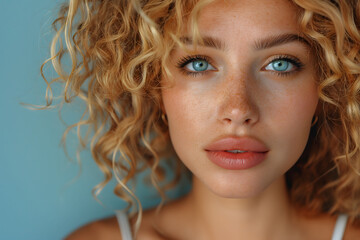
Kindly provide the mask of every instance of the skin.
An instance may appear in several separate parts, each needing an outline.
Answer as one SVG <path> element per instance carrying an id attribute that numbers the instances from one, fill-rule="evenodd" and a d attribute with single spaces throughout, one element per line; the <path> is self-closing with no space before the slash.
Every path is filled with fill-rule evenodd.
<path id="1" fill-rule="evenodd" d="M 239 1 L 217 1 L 204 8 L 199 17 L 199 28 L 202 36 L 215 38 L 222 42 L 224 49 L 200 45 L 195 51 L 191 44 L 187 44 L 189 51 L 178 48 L 173 51 L 169 65 L 172 77 L 164 77 L 163 102 L 168 121 L 171 141 L 178 156 L 193 174 L 193 188 L 187 196 L 164 206 L 158 215 L 154 210 L 145 211 L 142 223 L 137 239 L 194 239 L 198 240 L 227 239 L 281 240 L 296 239 L 330 239 L 336 218 L 325 215 L 308 216 L 306 211 L 293 207 L 287 196 L 284 175 L 295 163 L 301 155 L 307 142 L 312 120 L 316 112 L 318 98 L 313 54 L 306 43 L 299 41 L 294 41 L 262 49 L 255 49 L 254 43 L 275 35 L 286 34 L 295 34 L 301 36 L 296 17 L 296 7 L 286 0 L 243 0 Z M 243 170 L 229 170 L 221 168 L 209 160 L 204 149 L 209 143 L 227 136 L 237 137 L 248 136 L 258 139 L 269 149 L 266 159 L 257 166 Z M 80 229 L 66 239 L 121 239 L 115 217 L 95 222 Z M 302 64 L 302 68 L 292 67 L 287 75 L 278 75 L 270 63 L 279 55 L 298 59 Z M 185 57 L 195 55 L 205 55 L 211 66 L 201 74 L 194 75 L 190 63 L 179 68 L 179 62 Z M 344 239 L 355 239 L 359 234 L 359 230 L 348 226 Z M 184 28 L 184 36 L 190 37 L 188 31 Z"/>
<path id="2" fill-rule="evenodd" d="M 307 142 L 312 120 L 317 106 L 318 98 L 313 59 L 306 45 L 297 41 L 262 50 L 254 50 L 254 42 L 278 34 L 294 33 L 300 34 L 295 16 L 295 8 L 286 1 L 278 1 L 263 3 L 263 10 L 258 9 L 259 4 L 252 1 L 235 2 L 230 5 L 219 2 L 206 8 L 200 18 L 199 25 L 202 35 L 217 38 L 225 44 L 225 51 L 207 47 L 200 47 L 193 55 L 204 55 L 210 58 L 214 69 L 195 76 L 184 73 L 176 67 L 176 62 L 190 54 L 177 48 L 171 58 L 175 60 L 170 66 L 175 84 L 162 92 L 163 101 L 169 124 L 169 129 L 172 143 L 179 157 L 195 176 L 195 181 L 199 180 L 216 195 L 229 198 L 247 198 L 257 196 L 278 179 L 298 160 Z M 254 168 L 242 171 L 231 171 L 223 169 L 209 162 L 204 149 L 207 145 L 225 136 L 233 136 L 237 137 L 250 136 L 260 140 L 270 149 L 266 161 Z M 285 76 L 278 76 L 275 71 L 265 69 L 271 60 L 280 55 L 288 55 L 296 57 L 305 65 L 302 70 L 296 71 L 295 67 Z M 285 9 L 279 13 L 279 3 Z"/>
<path id="3" fill-rule="evenodd" d="M 172 143 L 178 156 L 194 175 L 193 180 L 194 188 L 188 197 L 194 206 L 193 211 L 197 212 L 196 221 L 196 239 L 221 239 L 226 232 L 226 239 L 235 239 L 241 236 L 251 239 L 280 239 L 297 230 L 291 224 L 295 222 L 291 206 L 287 199 L 284 181 L 284 174 L 298 159 L 302 153 L 307 142 L 312 120 L 316 110 L 318 98 L 313 57 L 308 46 L 302 42 L 295 41 L 259 50 L 254 47 L 256 42 L 275 35 L 288 34 L 300 34 L 296 17 L 296 8 L 287 1 L 236 1 L 224 3 L 220 1 L 205 8 L 199 18 L 199 27 L 202 36 L 216 38 L 223 42 L 224 49 L 202 46 L 195 50 L 193 54 L 207 56 L 212 67 L 203 74 L 187 74 L 176 66 L 176 62 L 190 54 L 186 51 L 177 48 L 172 55 L 173 62 L 169 67 L 175 82 L 162 92 L 163 101 L 169 124 L 169 129 Z M 270 150 L 265 161 L 255 167 L 244 170 L 229 170 L 221 168 L 209 161 L 204 150 L 206 146 L 216 140 L 226 136 L 237 137 L 250 136 L 263 142 Z M 289 74 L 279 76 L 268 64 L 279 55 L 296 57 L 304 66 L 300 69 L 290 67 Z M 272 219 L 278 215 L 279 225 L 274 226 Z M 188 72 L 193 72 L 189 63 L 184 69 Z M 241 228 L 233 226 L 245 226 Z"/>

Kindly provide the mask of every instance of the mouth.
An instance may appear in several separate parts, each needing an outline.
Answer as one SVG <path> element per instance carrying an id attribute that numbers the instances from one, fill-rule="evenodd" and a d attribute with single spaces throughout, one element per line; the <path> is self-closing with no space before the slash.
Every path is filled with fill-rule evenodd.
<path id="1" fill-rule="evenodd" d="M 244 170 L 252 168 L 262 163 L 266 158 L 268 152 L 258 152 L 238 151 L 206 151 L 207 156 L 211 162 L 220 167 L 224 169 L 231 170 Z"/>
<path id="2" fill-rule="evenodd" d="M 236 150 L 225 150 L 225 152 L 233 153 L 237 154 L 235 153 L 244 153 L 248 151 Z"/>
<path id="3" fill-rule="evenodd" d="M 223 138 L 212 143 L 205 147 L 206 153 L 211 162 L 222 168 L 232 170 L 243 170 L 251 168 L 256 166 L 263 162 L 266 158 L 268 154 L 269 150 L 262 142 L 254 138 L 248 137 L 243 137 L 239 138 L 235 137 L 226 137 L 228 138 Z"/>

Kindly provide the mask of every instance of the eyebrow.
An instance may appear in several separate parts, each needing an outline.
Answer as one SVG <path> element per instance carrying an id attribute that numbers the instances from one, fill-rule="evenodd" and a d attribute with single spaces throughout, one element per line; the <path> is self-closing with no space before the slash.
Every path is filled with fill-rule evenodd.
<path id="1" fill-rule="evenodd" d="M 283 34 L 271 36 L 257 41 L 255 41 L 255 45 L 254 45 L 256 50 L 260 50 L 273 47 L 292 42 L 299 42 L 304 44 L 308 46 L 310 46 L 309 42 L 304 38 L 296 34 L 292 34 L 286 33 L 288 34 Z"/>
<path id="2" fill-rule="evenodd" d="M 209 37 L 210 36 L 206 36 L 202 37 L 202 39 L 203 42 L 198 42 L 199 46 L 203 46 L 213 48 L 224 51 L 226 50 L 224 42 L 217 38 Z M 180 40 L 183 43 L 187 45 L 193 45 L 193 41 L 191 37 L 188 37 L 184 36 L 186 37 L 181 37 Z"/>
<path id="3" fill-rule="evenodd" d="M 293 42 L 299 42 L 306 45 L 306 46 L 310 46 L 309 42 L 304 38 L 296 34 L 286 33 L 287 34 L 282 34 L 266 37 L 266 38 L 255 41 L 254 45 L 254 49 L 257 50 L 261 50 Z M 202 36 L 203 43 L 199 42 L 198 45 L 213 48 L 224 51 L 226 50 L 226 44 L 222 41 L 220 39 L 208 36 L 204 36 L 203 38 Z M 187 36 L 179 38 L 181 42 L 187 45 L 193 45 L 193 41 L 191 37 L 185 37 Z"/>

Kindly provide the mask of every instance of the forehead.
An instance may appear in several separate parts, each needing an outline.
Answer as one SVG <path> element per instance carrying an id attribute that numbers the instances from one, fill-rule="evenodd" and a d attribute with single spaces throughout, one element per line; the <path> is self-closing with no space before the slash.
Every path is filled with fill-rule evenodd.
<path id="1" fill-rule="evenodd" d="M 199 27 L 201 33 L 228 37 L 232 35 L 244 38 L 252 36 L 257 36 L 269 34 L 281 34 L 285 32 L 300 33 L 299 30 L 298 18 L 299 8 L 293 4 L 290 0 L 217 0 L 202 9 L 199 15 Z"/>

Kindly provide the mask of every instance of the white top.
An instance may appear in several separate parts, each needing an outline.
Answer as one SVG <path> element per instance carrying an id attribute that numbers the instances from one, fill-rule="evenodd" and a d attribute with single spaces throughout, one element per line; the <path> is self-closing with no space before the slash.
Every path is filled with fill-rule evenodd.
<path id="1" fill-rule="evenodd" d="M 127 215 L 122 211 L 118 210 L 116 212 L 116 216 L 118 221 L 119 227 L 121 232 L 122 240 L 133 240 L 132 233 L 131 234 L 131 229 Z"/>
<path id="2" fill-rule="evenodd" d="M 117 212 L 116 210 L 116 215 L 119 225 L 122 237 L 122 240 L 133 240 L 133 239 L 129 222 L 127 215 L 122 211 L 118 210 Z M 342 240 L 345 230 L 348 218 L 348 216 L 344 214 L 340 214 L 337 219 L 335 225 L 333 233 L 331 240 Z"/>
<path id="3" fill-rule="evenodd" d="M 348 217 L 346 214 L 340 214 L 338 217 L 336 222 L 335 225 L 333 233 L 332 238 L 331 240 L 342 240 L 343 238 L 343 237 L 347 223 Z"/>

